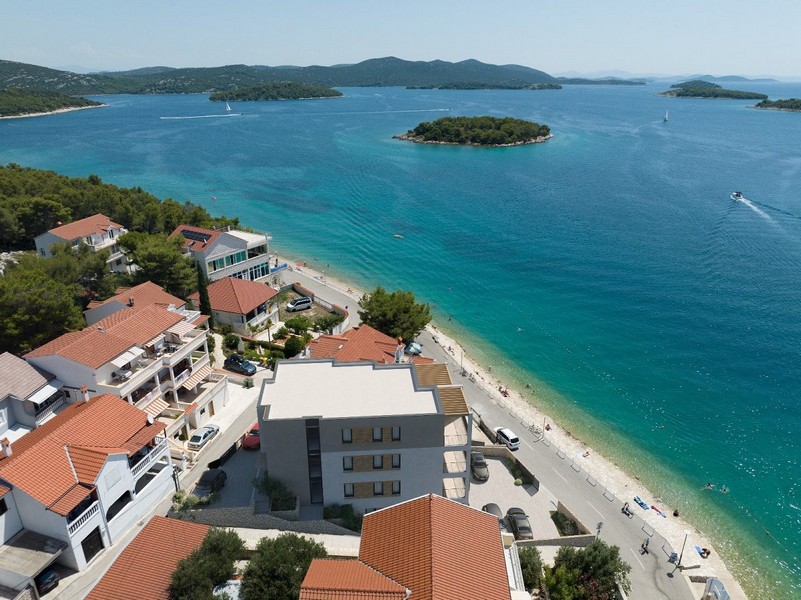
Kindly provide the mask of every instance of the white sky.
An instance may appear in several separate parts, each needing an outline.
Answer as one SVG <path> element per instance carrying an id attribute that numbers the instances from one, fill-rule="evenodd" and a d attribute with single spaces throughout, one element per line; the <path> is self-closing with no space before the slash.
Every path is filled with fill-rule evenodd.
<path id="1" fill-rule="evenodd" d="M 460 60 L 471 58 L 495 64 L 518 63 L 548 72 L 622 70 L 637 73 L 685 74 L 690 73 L 801 76 L 801 1 L 679 0 L 658 3 L 647 0 L 402 0 L 394 3 L 387 0 L 142 0 L 127 2 L 32 0 L 8 2 L 0 9 L 0 58 L 58 68 L 79 66 L 92 70 L 113 70 L 152 66 L 217 66 L 227 64 L 297 65 L 350 63 L 390 55 L 410 60 Z"/>

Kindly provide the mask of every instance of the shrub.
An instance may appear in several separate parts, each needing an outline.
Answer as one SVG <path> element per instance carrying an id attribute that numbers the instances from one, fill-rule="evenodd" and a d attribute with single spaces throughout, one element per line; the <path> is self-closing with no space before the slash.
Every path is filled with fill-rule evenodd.
<path id="1" fill-rule="evenodd" d="M 296 498 L 290 489 L 279 480 L 270 479 L 267 473 L 253 481 L 254 487 L 260 492 L 269 496 L 271 500 L 271 510 L 276 511 L 292 510 L 295 508 Z"/>
<path id="2" fill-rule="evenodd" d="M 551 511 L 551 518 L 555 524 L 561 536 L 566 536 L 579 535 L 580 531 L 576 522 L 560 512 L 556 511 Z"/>
<path id="3" fill-rule="evenodd" d="M 344 320 L 344 316 L 337 313 L 330 313 L 314 320 L 313 327 L 315 331 L 329 331 Z"/>
<path id="4" fill-rule="evenodd" d="M 286 338 L 289 334 L 289 330 L 285 327 L 283 326 L 277 330 L 275 334 L 275 338 L 277 339 L 281 339 Z"/>
<path id="5" fill-rule="evenodd" d="M 211 356 L 216 346 L 216 339 L 211 335 L 207 335 L 207 339 L 208 351 Z"/>
<path id="6" fill-rule="evenodd" d="M 275 539 L 263 538 L 258 542 L 254 554 L 245 570 L 240 592 L 241 600 L 283 600 L 299 597 L 301 584 L 313 559 L 326 557 L 327 553 L 323 545 L 292 533 L 284 533 Z"/>
<path id="7" fill-rule="evenodd" d="M 289 319 L 285 322 L 285 326 L 295 334 L 302 334 L 312 327 L 314 323 L 310 318 L 304 315 L 300 315 Z"/>
<path id="8" fill-rule="evenodd" d="M 200 547 L 195 550 L 187 557 L 178 563 L 176 570 L 172 574 L 170 586 L 170 597 L 174 600 L 209 600 L 213 598 L 212 591 L 213 587 L 231 578 L 235 572 L 235 561 L 241 559 L 244 548 L 244 542 L 234 531 L 211 528 Z"/>
<path id="9" fill-rule="evenodd" d="M 522 486 L 523 481 L 519 478 L 516 478 L 514 481 L 514 485 L 517 486 Z"/>
<path id="10" fill-rule="evenodd" d="M 286 357 L 291 358 L 297 355 L 303 351 L 305 347 L 305 345 L 302 339 L 296 336 L 292 336 L 285 342 L 284 350 Z"/>
<path id="11" fill-rule="evenodd" d="M 324 508 L 324 519 L 342 519 L 344 527 L 356 532 L 360 532 L 362 526 L 363 516 L 354 509 L 352 504 L 339 505 L 333 504 Z"/>
<path id="12" fill-rule="evenodd" d="M 530 591 L 540 590 L 543 572 L 543 564 L 538 548 L 531 546 L 526 547 L 518 547 L 518 553 L 525 587 Z"/>
<path id="13" fill-rule="evenodd" d="M 233 327 L 229 324 L 222 324 L 218 326 L 218 331 L 221 335 L 225 336 L 233 332 Z"/>
<path id="14" fill-rule="evenodd" d="M 241 340 L 241 339 L 238 335 L 233 333 L 228 333 L 230 334 L 225 335 L 223 341 L 225 348 L 232 350 L 236 350 Z"/>

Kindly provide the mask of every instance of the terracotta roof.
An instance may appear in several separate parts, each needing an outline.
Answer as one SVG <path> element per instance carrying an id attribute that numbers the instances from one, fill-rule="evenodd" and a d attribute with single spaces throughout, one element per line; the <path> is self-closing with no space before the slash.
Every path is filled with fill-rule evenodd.
<path id="1" fill-rule="evenodd" d="M 154 283 L 148 281 L 133 287 L 121 287 L 116 289 L 115 295 L 103 301 L 90 303 L 90 308 L 94 308 L 114 302 L 120 303 L 124 305 L 129 305 L 130 298 L 134 301 L 133 306 L 142 307 L 156 304 L 169 305 L 171 304 L 177 307 L 185 306 L 185 301 L 164 291 L 161 287 Z"/>
<path id="2" fill-rule="evenodd" d="M 73 240 L 77 238 L 89 236 L 95 234 L 105 234 L 110 228 L 121 229 L 123 225 L 110 221 L 109 218 L 101 214 L 96 214 L 89 217 L 58 227 L 49 230 L 50 233 L 65 240 Z"/>
<path id="3" fill-rule="evenodd" d="M 406 588 L 361 562 L 356 560 L 313 559 L 301 586 L 299 600 L 404 600 L 406 596 Z"/>
<path id="4" fill-rule="evenodd" d="M 123 551 L 95 587 L 87 596 L 85 600 L 128 600 L 132 598 L 141 598 L 149 600 L 169 600 L 169 587 L 172 573 L 180 561 L 201 545 L 209 530 L 209 526 L 158 516 L 154 516 Z"/>
<path id="5" fill-rule="evenodd" d="M 73 404 L 51 419 L 13 443 L 11 457 L 0 456 L 0 478 L 19 488 L 50 509 L 63 515 L 76 505 L 66 506 L 62 497 L 69 492 L 71 498 L 76 494 L 70 491 L 79 483 L 91 489 L 105 460 L 102 455 L 131 451 L 127 447 L 136 441 L 139 449 L 164 429 L 164 423 L 147 424 L 147 413 L 110 394 L 104 394 L 88 401 Z"/>
<path id="6" fill-rule="evenodd" d="M 422 385 L 429 386 L 452 385 L 453 383 L 446 365 L 444 364 L 415 364 L 415 370 L 417 374 L 417 380 Z"/>
<path id="7" fill-rule="evenodd" d="M 364 519 L 359 559 L 412 591 L 411 600 L 510 600 L 510 595 L 501 537 L 496 517 L 436 495 L 431 494 L 367 514 Z"/>
<path id="8" fill-rule="evenodd" d="M 68 333 L 26 354 L 24 358 L 57 355 L 96 369 L 112 360 L 133 346 L 140 346 L 183 320 L 183 315 L 168 310 L 162 306 L 152 305 L 139 308 L 125 308 L 80 331 Z"/>
<path id="9" fill-rule="evenodd" d="M 8 487 L 1 484 L 0 485 L 0 499 L 12 490 Z"/>
<path id="10" fill-rule="evenodd" d="M 38 369 L 24 360 L 8 352 L 3 352 L 0 356 L 0 400 L 10 395 L 25 400 L 55 377 L 43 370 Z"/>
<path id="11" fill-rule="evenodd" d="M 312 358 L 334 358 L 339 362 L 349 362 L 367 360 L 389 364 L 393 363 L 396 349 L 398 345 L 397 340 L 367 325 L 362 324 L 358 327 L 348 330 L 337 336 L 330 336 L 324 335 L 310 343 Z"/>
<path id="12" fill-rule="evenodd" d="M 183 247 L 189 250 L 204 252 L 213 244 L 222 232 L 218 230 L 214 230 L 188 225 L 179 225 L 170 235 L 170 237 L 182 236 L 184 238 Z"/>
<path id="13" fill-rule="evenodd" d="M 264 283 L 228 277 L 212 282 L 208 287 L 209 299 L 213 310 L 239 314 L 246 314 L 276 296 L 278 292 Z M 196 306 L 199 306 L 199 293 L 195 292 L 188 297 L 194 301 Z"/>
<path id="14" fill-rule="evenodd" d="M 53 512 L 62 516 L 66 516 L 69 512 L 84 500 L 95 488 L 95 486 L 85 486 L 80 484 L 76 484 L 66 492 L 47 508 Z"/>

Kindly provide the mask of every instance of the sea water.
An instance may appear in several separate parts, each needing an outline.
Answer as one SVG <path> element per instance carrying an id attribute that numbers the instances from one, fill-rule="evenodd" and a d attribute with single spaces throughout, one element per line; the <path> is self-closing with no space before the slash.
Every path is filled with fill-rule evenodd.
<path id="1" fill-rule="evenodd" d="M 656 96 L 661 87 L 572 86 L 552 91 L 452 91 L 369 88 L 344 89 L 345 98 L 294 102 L 234 103 L 238 118 L 160 119 L 225 114 L 224 107 L 201 96 L 98 96 L 108 107 L 46 117 L 0 122 L 0 160 L 81 177 L 94 173 L 107 182 L 201 204 L 215 214 L 238 216 L 245 225 L 270 233 L 280 252 L 360 286 L 412 289 L 418 298 L 433 304 L 437 322 L 464 342 L 475 359 L 543 398 L 544 408 L 575 434 L 644 481 L 665 509 L 677 508 L 714 540 L 752 598 L 801 598 L 801 410 L 799 406 L 801 329 L 801 114 L 752 110 L 749 101 L 673 99 Z M 499 149 L 421 145 L 391 139 L 421 122 L 449 115 L 514 116 L 550 125 L 555 137 L 545 144 Z M 801 85 L 742 84 L 776 98 L 801 97 Z M 730 493 L 701 490 L 708 481 Z M 733 190 L 742 191 L 748 202 L 730 200 Z"/>

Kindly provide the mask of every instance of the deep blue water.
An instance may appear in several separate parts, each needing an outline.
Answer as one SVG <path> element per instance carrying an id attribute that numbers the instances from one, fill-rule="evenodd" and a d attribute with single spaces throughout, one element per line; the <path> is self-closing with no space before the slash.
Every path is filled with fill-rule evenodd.
<path id="1" fill-rule="evenodd" d="M 162 120 L 161 116 L 198 116 L 224 112 L 204 96 L 107 96 L 108 107 L 48 117 L 0 122 L 0 160 L 78 176 L 98 174 L 104 181 L 128 187 L 139 185 L 158 196 L 193 201 L 272 234 L 279 250 L 361 286 L 403 287 L 435 305 L 436 318 L 496 372 L 530 384 L 545 398 L 545 408 L 571 430 L 636 475 L 669 505 L 713 537 L 753 598 L 801 597 L 801 449 L 800 366 L 801 330 L 801 114 L 746 109 L 747 101 L 672 99 L 654 96 L 662 88 L 573 86 L 559 91 L 444 91 L 389 88 L 345 89 L 346 98 L 315 101 L 231 104 L 244 117 Z M 515 116 L 549 124 L 556 137 L 545 144 L 504 149 L 422 146 L 391 139 L 421 121 L 449 115 Z M 801 84 L 747 85 L 775 97 L 801 97 Z M 731 489 L 728 495 L 700 491 L 708 480 Z M 732 190 L 741 190 L 751 203 L 730 201 Z"/>

